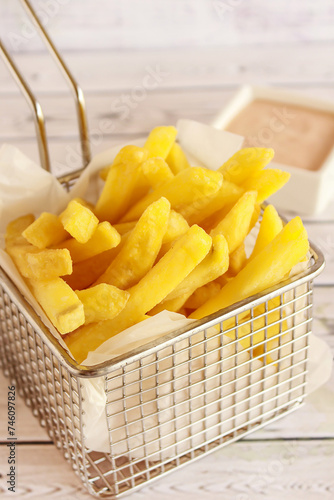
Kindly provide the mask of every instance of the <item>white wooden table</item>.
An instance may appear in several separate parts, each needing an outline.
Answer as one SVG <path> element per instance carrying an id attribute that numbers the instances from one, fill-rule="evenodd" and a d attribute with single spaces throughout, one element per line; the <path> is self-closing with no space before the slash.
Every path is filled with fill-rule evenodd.
<path id="1" fill-rule="evenodd" d="M 208 123 L 242 83 L 271 84 L 334 100 L 334 42 L 311 42 L 306 49 L 303 45 L 290 43 L 284 45 L 234 46 L 219 48 L 125 51 L 79 50 L 65 52 L 66 60 L 85 91 L 94 154 L 118 142 L 129 141 L 148 132 L 155 125 L 174 124 L 178 118 L 185 117 Z M 129 499 L 181 500 L 192 499 L 256 500 L 260 498 L 295 500 L 334 499 L 334 374 L 325 386 L 308 397 L 304 406 L 288 416 L 238 442 L 212 454 L 174 473 L 131 495 Z M 7 380 L 0 374 L 0 499 L 14 496 L 24 499 L 91 499 L 73 472 L 21 400 L 17 400 L 18 472 L 17 494 L 8 492 L 6 483 L 7 463 Z M 80 166 L 79 148 L 73 102 L 66 86 L 45 53 L 17 53 L 16 61 L 38 95 L 47 118 L 54 174 L 58 174 L 69 168 Z M 327 267 L 316 281 L 314 295 L 314 332 L 327 341 L 334 353 L 334 198 L 333 203 L 321 216 L 303 218 L 310 237 L 325 253 Z M 38 160 L 33 125 L 29 110 L 4 67 L 0 61 L 0 143 L 7 142 L 16 145 L 34 159 Z M 150 73 L 154 88 L 146 88 Z"/>

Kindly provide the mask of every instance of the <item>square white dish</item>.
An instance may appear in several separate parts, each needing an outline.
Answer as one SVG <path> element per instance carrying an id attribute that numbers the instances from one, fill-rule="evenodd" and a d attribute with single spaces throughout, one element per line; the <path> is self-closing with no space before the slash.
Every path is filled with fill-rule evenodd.
<path id="1" fill-rule="evenodd" d="M 279 124 L 289 127 L 289 107 L 284 113 L 284 105 L 298 107 L 305 111 L 318 112 L 332 116 L 334 125 L 334 102 L 311 98 L 307 95 L 295 93 L 280 89 L 243 86 L 218 114 L 211 124 L 216 128 L 222 130 L 228 130 L 231 123 L 246 107 L 255 101 L 267 101 L 273 104 L 271 120 L 269 119 L 266 127 L 257 132 L 258 143 L 245 144 L 245 146 L 252 145 L 266 147 L 272 147 L 271 138 L 280 133 Z M 290 180 L 281 190 L 271 197 L 270 201 L 280 210 L 287 210 L 306 215 L 313 215 L 322 212 L 334 197 L 334 135 L 333 143 L 316 169 L 311 170 L 285 162 L 280 162 L 273 160 L 270 164 L 270 168 L 278 168 L 291 174 Z M 321 134 L 318 139 L 313 136 L 317 146 L 321 146 Z M 243 133 L 232 129 L 233 133 Z M 281 107 L 275 108 L 274 103 Z M 292 146 L 287 143 L 287 148 Z"/>

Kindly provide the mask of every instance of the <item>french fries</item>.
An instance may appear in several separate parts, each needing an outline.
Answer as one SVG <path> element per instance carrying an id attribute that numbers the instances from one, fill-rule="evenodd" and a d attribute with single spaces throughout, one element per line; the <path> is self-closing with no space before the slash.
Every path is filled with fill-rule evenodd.
<path id="1" fill-rule="evenodd" d="M 71 235 L 67 232 L 66 232 L 58 216 L 50 213 L 44 212 L 36 220 L 31 222 L 31 224 L 22 231 L 22 235 L 26 240 L 26 241 L 42 250 L 47 247 L 61 242 Z"/>
<path id="2" fill-rule="evenodd" d="M 167 198 L 171 204 L 171 208 L 180 213 L 184 216 L 184 212 L 188 212 L 189 208 L 206 201 L 218 191 L 223 182 L 223 178 L 222 174 L 199 167 L 194 167 L 182 171 L 173 178 L 146 195 L 137 203 L 122 217 L 121 222 L 126 222 L 138 219 L 143 212 L 150 204 L 163 196 Z"/>
<path id="3" fill-rule="evenodd" d="M 136 284 L 149 270 L 153 265 L 160 249 L 164 235 L 167 229 L 170 211 L 170 204 L 166 198 L 163 198 L 151 204 L 145 211 L 132 231 L 122 249 L 103 274 L 98 279 L 94 284 L 105 283 L 110 284 L 122 289 L 126 289 Z"/>
<path id="4" fill-rule="evenodd" d="M 125 307 L 116 318 L 80 328 L 67 336 L 66 343 L 76 360 L 80 363 L 87 357 L 88 352 L 97 348 L 101 343 L 125 329 L 141 321 L 142 317 L 158 303 L 162 301 L 205 257 L 211 248 L 212 241 L 210 236 L 198 226 L 194 225 L 187 232 L 143 278 L 139 283 L 129 290 L 130 297 Z"/>
<path id="5" fill-rule="evenodd" d="M 91 237 L 98 226 L 99 220 L 89 208 L 76 200 L 71 200 L 64 212 L 59 217 L 60 221 L 67 232 L 77 241 L 82 244 L 86 243 Z"/>
<path id="6" fill-rule="evenodd" d="M 225 179 L 238 185 L 242 184 L 245 181 L 251 176 L 258 174 L 271 161 L 274 156 L 274 151 L 269 148 L 258 148 L 255 147 L 251 148 L 244 148 L 236 153 L 226 162 L 218 170 L 223 173 Z"/>
<path id="7" fill-rule="evenodd" d="M 85 320 L 85 325 L 96 322 L 111 319 L 118 315 L 125 306 L 130 296 L 129 292 L 121 290 L 116 287 L 105 283 L 102 283 L 95 286 L 82 290 L 76 290 L 76 294 L 82 303 L 84 308 Z"/>
<path id="8" fill-rule="evenodd" d="M 309 249 L 309 245 L 306 231 L 299 216 L 288 222 L 276 237 L 252 260 L 239 272 L 237 276 L 228 282 L 217 295 L 191 314 L 192 318 L 199 319 L 248 297 L 274 285 L 282 281 L 289 271 L 306 256 Z"/>
<path id="9" fill-rule="evenodd" d="M 262 202 L 286 183 L 289 175 L 279 170 L 266 168 L 273 156 L 273 150 L 265 148 L 246 148 L 239 151 L 216 171 L 201 167 L 191 167 L 184 152 L 176 141 L 176 129 L 172 127 L 158 127 L 153 129 L 143 147 L 129 145 L 122 148 L 112 163 L 100 171 L 104 186 L 94 206 L 79 197 L 72 200 L 60 215 L 45 212 L 36 218 L 31 213 L 18 218 L 8 225 L 5 237 L 6 250 L 48 317 L 64 339 L 74 358 L 81 364 L 91 352 L 112 336 L 120 334 L 123 330 L 164 309 L 180 312 L 194 319 L 200 319 L 276 284 L 286 278 L 294 266 L 306 258 L 309 246 L 306 232 L 300 219 L 296 217 L 284 226 L 274 207 L 270 204 L 264 209 L 255 245 L 246 253 L 247 237 L 259 219 Z M 266 338 L 274 346 L 278 335 L 285 330 L 280 305 L 272 299 L 268 312 L 269 326 L 265 324 L 263 307 L 255 308 L 252 318 L 247 311 L 241 314 L 246 323 L 237 330 L 232 318 L 223 322 L 228 336 L 238 340 L 245 349 L 252 349 L 256 356 L 264 356 L 263 343 Z M 250 322 L 256 332 L 251 336 Z"/>
<path id="10" fill-rule="evenodd" d="M 234 252 L 238 246 L 242 244 L 250 229 L 250 225 L 255 206 L 257 195 L 257 191 L 249 191 L 244 194 L 215 228 L 211 230 L 210 235 L 214 236 L 221 233 L 226 238 L 229 250 L 229 253 Z"/>

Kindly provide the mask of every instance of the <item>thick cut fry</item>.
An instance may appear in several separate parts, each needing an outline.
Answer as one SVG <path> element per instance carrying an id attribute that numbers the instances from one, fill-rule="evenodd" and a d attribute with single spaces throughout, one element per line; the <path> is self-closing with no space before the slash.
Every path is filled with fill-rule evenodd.
<path id="1" fill-rule="evenodd" d="M 215 296 L 219 292 L 221 288 L 220 284 L 215 281 L 213 281 L 195 290 L 194 292 L 188 299 L 184 305 L 185 308 L 193 310 L 198 308 L 211 298 Z"/>
<path id="2" fill-rule="evenodd" d="M 258 192 L 257 203 L 261 203 L 267 199 L 285 185 L 289 179 L 291 174 L 287 172 L 277 169 L 266 169 L 251 177 L 241 184 L 241 187 L 248 191 L 251 190 L 255 190 Z"/>
<path id="3" fill-rule="evenodd" d="M 238 151 L 218 169 L 223 174 L 225 179 L 236 184 L 241 184 L 251 176 L 259 172 L 271 161 L 274 156 L 274 152 L 273 149 L 251 147 L 253 148 L 244 148 Z M 247 188 L 247 190 L 256 189 L 254 188 Z"/>
<path id="4" fill-rule="evenodd" d="M 171 210 L 167 229 L 165 234 L 163 238 L 161 248 L 157 257 L 157 262 L 164 255 L 168 252 L 178 238 L 182 236 L 186 233 L 189 228 L 189 225 L 182 215 L 175 211 Z"/>
<path id="5" fill-rule="evenodd" d="M 125 222 L 138 219 L 143 212 L 150 204 L 163 196 L 169 200 L 172 208 L 183 215 L 183 212 L 188 210 L 188 205 L 200 204 L 218 191 L 223 181 L 223 176 L 219 172 L 211 171 L 207 169 L 199 167 L 193 167 L 182 171 L 169 181 L 159 187 L 147 195 L 130 209 L 120 222 Z"/>
<path id="6" fill-rule="evenodd" d="M 120 149 L 113 162 L 113 166 L 114 165 L 125 163 L 130 163 L 139 164 L 143 162 L 148 158 L 148 154 L 147 150 L 148 149 L 133 145 L 127 145 Z"/>
<path id="7" fill-rule="evenodd" d="M 89 351 L 93 351 L 107 339 L 140 321 L 147 312 L 164 299 L 205 257 L 211 248 L 212 240 L 202 228 L 193 225 L 185 235 L 180 238 L 172 248 L 142 279 L 139 283 L 129 290 L 130 298 L 121 313 L 112 320 L 104 321 L 80 328 L 66 337 L 66 343 L 72 354 L 79 363 L 85 360 Z"/>
<path id="8" fill-rule="evenodd" d="M 71 199 L 79 203 L 83 206 L 87 208 L 93 212 L 94 210 L 94 205 L 91 203 L 82 198 L 78 197 L 74 197 L 76 198 Z"/>
<path id="9" fill-rule="evenodd" d="M 161 126 L 153 129 L 150 133 L 145 143 L 144 148 L 148 150 L 149 154 L 149 158 L 158 157 L 165 159 L 169 153 L 171 148 L 174 144 L 177 133 L 176 128 L 171 126 Z"/>
<path id="10" fill-rule="evenodd" d="M 163 198 L 153 203 L 147 208 L 130 234 L 125 244 L 117 256 L 95 284 L 102 283 L 108 283 L 122 289 L 128 288 L 136 284 L 147 272 L 153 265 L 160 249 L 163 237 L 167 229 L 170 211 L 170 204 L 166 198 Z"/>
<path id="11" fill-rule="evenodd" d="M 65 210 L 60 214 L 59 218 L 65 230 L 80 243 L 86 243 L 92 236 L 98 225 L 99 221 L 98 219 L 90 209 L 75 200 L 71 200 Z"/>
<path id="12" fill-rule="evenodd" d="M 168 165 L 162 158 L 157 157 L 155 158 L 150 158 L 143 163 L 142 166 L 143 172 L 148 181 L 148 182 L 153 189 L 158 187 L 168 181 L 174 178 L 174 175 Z"/>
<path id="13" fill-rule="evenodd" d="M 117 231 L 120 235 L 123 235 L 130 231 L 134 228 L 138 221 L 133 221 L 129 222 L 116 224 L 113 226 Z"/>
<path id="14" fill-rule="evenodd" d="M 27 245 L 27 240 L 22 235 L 23 231 L 34 222 L 35 218 L 33 214 L 28 214 L 19 217 L 8 224 L 6 228 L 5 238 L 5 242 L 6 250 L 10 247 L 18 245 Z"/>
<path id="15" fill-rule="evenodd" d="M 121 238 L 119 234 L 113 226 L 111 226 L 109 222 L 105 221 L 101 223 L 99 223 L 92 236 L 86 243 L 79 243 L 76 239 L 72 238 L 69 239 L 57 246 L 59 248 L 65 248 L 69 250 L 73 261 L 75 263 L 83 261 L 112 248 L 116 247 L 120 242 Z"/>
<path id="16" fill-rule="evenodd" d="M 122 243 L 116 247 L 96 255 L 86 260 L 73 264 L 73 271 L 71 275 L 65 276 L 63 278 L 71 287 L 74 290 L 81 290 L 90 286 L 104 273 L 114 258 L 116 257 L 120 250 Z"/>
<path id="17" fill-rule="evenodd" d="M 212 249 L 202 262 L 163 300 L 168 301 L 181 295 L 188 294 L 187 298 L 198 288 L 216 279 L 227 271 L 229 263 L 229 251 L 227 242 L 224 236 L 220 235 L 217 235 L 212 238 Z"/>
<path id="18" fill-rule="evenodd" d="M 29 243 L 41 249 L 45 248 L 52 245 L 57 244 L 69 237 L 57 215 L 46 212 L 44 212 L 22 232 L 23 235 Z"/>
<path id="19" fill-rule="evenodd" d="M 29 247 L 26 252 L 23 251 L 18 259 L 13 258 L 21 274 L 27 278 L 33 278 L 43 280 L 52 279 L 60 276 L 72 274 L 72 262 L 70 252 L 66 249 L 51 249 L 41 250 L 37 252 L 31 250 Z M 17 247 L 17 250 L 23 249 L 25 247 Z"/>
<path id="20" fill-rule="evenodd" d="M 136 146 L 132 145 L 128 145 L 121 148 L 121 149 L 116 156 L 112 164 L 105 167 L 99 172 L 100 176 L 103 180 L 106 180 L 109 172 L 112 167 L 118 164 L 124 163 L 127 164 L 129 163 L 138 165 L 145 161 L 148 157 L 148 152 L 146 149 Z"/>
<path id="21" fill-rule="evenodd" d="M 188 168 L 190 168 L 190 165 L 184 152 L 181 147 L 178 143 L 174 143 L 166 159 L 166 161 L 174 175 L 178 174 L 179 172 Z"/>
<path id="22" fill-rule="evenodd" d="M 163 238 L 162 243 L 165 244 L 169 243 L 175 240 L 181 236 L 186 233 L 189 228 L 189 226 L 187 222 L 182 215 L 175 211 L 171 209 L 169 216 L 167 229 Z"/>
<path id="23" fill-rule="evenodd" d="M 80 326 L 84 324 L 85 318 L 83 305 L 76 294 L 62 278 L 58 277 L 51 280 L 43 280 L 29 279 L 28 282 L 37 300 L 44 310 L 46 314 L 57 330 L 63 335 L 68 333 L 76 329 Z"/>
<path id="24" fill-rule="evenodd" d="M 217 296 L 210 300 L 189 316 L 198 319 L 208 315 L 277 284 L 289 273 L 293 266 L 302 260 L 307 254 L 309 247 L 306 231 L 300 218 L 296 217 L 290 221 L 274 239 L 252 260 L 239 272 L 237 276 L 228 282 Z"/>
<path id="25" fill-rule="evenodd" d="M 116 164 L 112 166 L 108 174 L 104 187 L 95 207 L 95 213 L 101 221 L 106 220 L 113 224 L 119 221 L 121 217 L 128 209 L 148 192 L 150 186 L 143 172 L 141 164 L 130 162 Z"/>
<path id="26" fill-rule="evenodd" d="M 191 216 L 188 219 L 190 226 L 194 223 L 200 224 L 204 228 L 209 227 L 211 228 L 217 225 L 219 221 L 223 219 L 228 212 L 232 207 L 245 192 L 242 188 L 228 181 L 224 180 L 221 187 L 217 192 L 201 210 L 196 212 Z"/>
<path id="27" fill-rule="evenodd" d="M 15 264 L 20 273 L 24 276 L 27 274 L 27 265 L 26 258 L 28 253 L 37 253 L 41 251 L 39 248 L 30 244 L 28 244 L 24 238 L 25 244 L 13 244 L 5 248 L 7 252 Z"/>
<path id="28" fill-rule="evenodd" d="M 76 290 L 76 293 L 83 305 L 85 316 L 85 324 L 111 319 L 118 315 L 125 306 L 130 296 L 129 292 L 121 290 L 111 285 L 103 283 L 100 284 L 85 290 Z"/>
<path id="29" fill-rule="evenodd" d="M 214 280 L 226 272 L 228 268 L 229 257 L 228 254 L 228 248 L 226 239 L 220 234 L 212 238 L 212 247 L 210 252 L 180 284 L 159 304 L 151 311 L 152 315 L 164 310 L 164 309 L 176 312 L 180 310 L 196 289 Z"/>
<path id="30" fill-rule="evenodd" d="M 247 258 L 245 250 L 245 245 L 243 241 L 230 255 L 230 257 L 228 273 L 233 276 L 237 275 L 244 266 L 246 264 Z"/>
<path id="31" fill-rule="evenodd" d="M 224 235 L 227 241 L 230 253 L 234 252 L 238 246 L 242 243 L 249 231 L 251 219 L 253 214 L 257 195 L 257 191 L 251 191 L 245 193 L 232 208 L 225 217 L 210 233 L 211 237 L 218 234 Z"/>
<path id="32" fill-rule="evenodd" d="M 221 235 L 217 235 L 212 240 L 212 249 L 206 257 L 162 302 L 155 307 L 150 313 L 155 314 L 165 309 L 171 311 L 177 312 L 181 308 L 196 289 L 212 281 L 227 271 L 229 261 L 228 246 L 225 238 Z"/>
<path id="33" fill-rule="evenodd" d="M 282 221 L 273 205 L 268 205 L 265 209 L 263 213 L 262 220 L 260 224 L 259 232 L 252 252 L 249 258 L 251 260 L 276 237 L 278 233 L 282 230 L 283 226 Z"/>
<path id="34" fill-rule="evenodd" d="M 181 295 L 169 300 L 167 300 L 158 304 L 150 311 L 149 310 L 149 314 L 153 316 L 165 310 L 167 310 L 173 312 L 179 312 L 182 308 L 189 296 L 189 293 Z"/>

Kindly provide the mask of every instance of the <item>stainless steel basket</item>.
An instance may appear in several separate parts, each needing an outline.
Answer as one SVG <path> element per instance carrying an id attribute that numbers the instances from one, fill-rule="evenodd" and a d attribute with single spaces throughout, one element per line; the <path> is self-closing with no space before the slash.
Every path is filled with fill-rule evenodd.
<path id="1" fill-rule="evenodd" d="M 312 282 L 325 265 L 321 252 L 311 245 L 311 264 L 306 270 L 274 287 L 163 337 L 114 360 L 90 368 L 76 364 L 56 340 L 7 275 L 5 269 L 0 269 L 0 363 L 5 374 L 17 387 L 25 401 L 92 495 L 103 498 L 118 498 L 179 467 L 205 455 L 216 448 L 229 444 L 295 410 L 302 404 L 307 392 L 308 352 L 312 318 Z M 106 402 L 104 412 L 108 428 L 110 451 L 102 453 L 89 449 L 86 438 L 87 416 L 86 384 L 97 377 L 103 385 Z M 42 165 L 49 169 L 46 137 L 40 107 L 4 47 L 0 47 L 1 51 L 33 106 L 36 118 Z M 69 80 L 76 90 L 84 166 L 90 158 L 83 94 L 71 76 Z M 27 0 L 22 0 L 44 35 L 46 41 L 68 76 L 68 70 L 40 24 Z M 261 344 L 265 350 L 260 357 L 253 348 L 254 335 L 261 330 L 265 333 Z M 238 335 L 246 325 L 248 329 L 249 349 L 241 350 Z M 59 179 L 67 188 L 71 187 L 81 172 L 76 172 Z M 278 328 L 275 337 L 267 334 L 271 326 Z M 232 319 L 232 326 L 226 331 L 226 319 Z M 227 337 L 232 331 L 236 340 Z M 256 323 L 262 317 L 262 327 Z"/>

